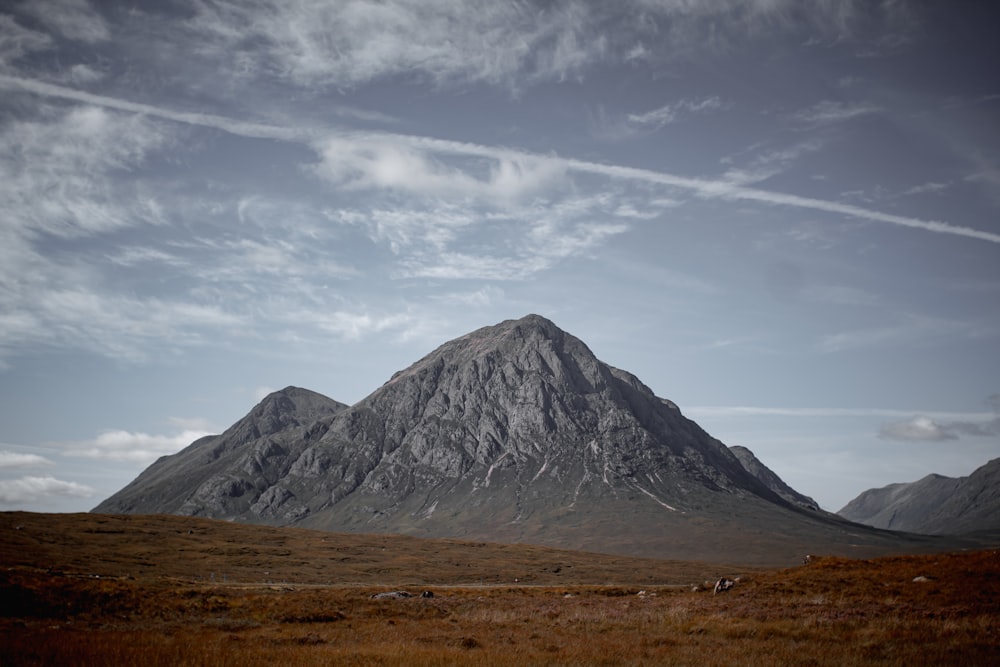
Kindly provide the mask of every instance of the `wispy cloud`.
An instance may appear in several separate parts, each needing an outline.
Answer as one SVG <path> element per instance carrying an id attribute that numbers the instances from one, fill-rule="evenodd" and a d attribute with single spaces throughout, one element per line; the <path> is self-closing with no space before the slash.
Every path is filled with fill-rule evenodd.
<path id="1" fill-rule="evenodd" d="M 96 492 L 90 487 L 74 482 L 61 480 L 51 476 L 25 476 L 18 479 L 0 480 L 0 505 L 16 506 L 43 501 L 54 496 L 64 496 L 84 498 L 92 497 Z"/>
<path id="2" fill-rule="evenodd" d="M 742 417 L 846 418 L 881 418 L 912 419 L 916 413 L 931 419 L 965 421 L 971 423 L 980 423 L 987 422 L 996 416 L 991 412 L 924 412 L 909 410 L 874 408 L 843 408 L 752 406 L 682 406 L 683 413 L 690 415 L 715 418 Z"/>
<path id="3" fill-rule="evenodd" d="M 145 200 L 112 179 L 109 174 L 138 168 L 152 151 L 164 147 L 169 139 L 163 129 L 143 115 L 115 113 L 106 106 L 87 105 L 66 110 L 43 110 L 42 118 L 6 124 L 0 134 L 0 200 L 4 201 L 7 224 L 26 233 L 43 233 L 64 237 L 73 237 L 158 221 Z"/>
<path id="4" fill-rule="evenodd" d="M 319 176 L 340 187 L 388 189 L 423 195 L 484 198 L 499 203 L 514 202 L 557 186 L 564 180 L 564 169 L 559 161 L 541 156 L 505 151 L 483 156 L 489 163 L 462 169 L 435 160 L 432 154 L 409 142 L 401 142 L 396 135 L 360 135 L 329 138 L 319 143 L 320 162 L 313 169 Z M 478 178 L 471 172 L 477 169 L 485 173 Z"/>
<path id="5" fill-rule="evenodd" d="M 32 0 L 32 2 L 24 3 L 20 9 L 31 15 L 36 19 L 65 38 L 88 43 L 95 43 L 107 40 L 111 34 L 108 24 L 100 14 L 96 12 L 86 0 Z"/>
<path id="6" fill-rule="evenodd" d="M 306 85 L 352 86 L 396 76 L 427 79 L 438 84 L 482 82 L 515 89 L 534 82 L 565 79 L 582 74 L 587 66 L 597 63 L 666 60 L 728 51 L 736 44 L 802 29 L 842 40 L 852 39 L 865 18 L 881 23 L 878 14 L 856 0 L 808 5 L 808 9 L 793 0 L 735 1 L 700 3 L 639 0 L 606 6 L 571 0 L 549 3 L 498 3 L 480 0 L 458 3 L 441 0 L 414 3 L 398 0 L 376 3 L 330 3 L 317 0 L 293 3 L 261 0 L 252 3 L 232 2 L 198 3 L 195 16 L 185 24 L 190 35 L 201 37 L 192 46 L 213 62 L 228 62 L 235 76 L 282 76 Z"/>
<path id="7" fill-rule="evenodd" d="M 499 178 L 478 181 L 468 174 L 439 167 L 427 159 L 426 154 L 450 155 L 484 158 L 495 161 L 501 174 L 505 165 L 529 164 L 534 169 L 548 169 L 604 176 L 616 179 L 662 185 L 677 190 L 687 191 L 701 198 L 753 202 L 823 212 L 851 218 L 1000 243 L 1000 234 L 945 222 L 891 214 L 843 203 L 742 186 L 726 180 L 701 179 L 644 169 L 554 156 L 542 156 L 510 149 L 417 136 L 386 133 L 363 135 L 339 135 L 327 129 L 328 141 L 348 142 L 355 154 L 354 167 L 344 172 L 334 167 L 331 177 L 350 179 L 360 173 L 362 182 L 404 187 L 443 188 L 485 188 L 488 193 L 491 183 L 503 181 Z M 96 95 L 81 94 L 68 88 L 0 75 L 0 86 L 83 101 L 187 123 L 212 127 L 243 136 L 262 137 L 310 143 L 323 133 L 315 129 L 287 128 L 236 121 L 213 115 L 182 113 Z M 430 165 L 431 174 L 417 178 L 416 183 L 392 171 L 404 164 Z M 392 146 L 389 156 L 380 155 L 371 144 Z"/>
<path id="8" fill-rule="evenodd" d="M 161 435 L 121 430 L 110 430 L 102 433 L 90 440 L 54 444 L 64 449 L 64 454 L 68 456 L 113 461 L 124 461 L 147 464 L 161 456 L 176 453 L 196 440 L 210 434 L 200 430 L 187 430 L 171 435 Z"/>
<path id="9" fill-rule="evenodd" d="M 930 193 L 933 194 L 939 194 L 951 187 L 950 183 L 931 181 L 904 190 L 901 194 L 905 196 Z"/>
<path id="10" fill-rule="evenodd" d="M 947 337 L 952 339 L 961 338 L 975 338 L 983 334 L 976 324 L 970 322 L 914 315 L 904 315 L 894 323 L 850 330 L 825 335 L 818 342 L 817 349 L 825 355 L 863 348 L 892 345 L 897 346 Z M 849 297 L 849 292 L 843 295 Z"/>
<path id="11" fill-rule="evenodd" d="M 883 423 L 880 427 L 878 434 L 880 438 L 900 441 L 937 442 L 958 439 L 962 437 L 981 437 L 988 438 L 1000 436 L 1000 394 L 992 394 L 984 402 L 994 410 L 988 419 L 983 414 L 969 415 L 957 415 L 926 413 L 915 414 L 907 418 Z"/>
<path id="12" fill-rule="evenodd" d="M 848 103 L 839 101 L 823 100 L 810 107 L 791 114 L 790 119 L 795 122 L 811 126 L 827 125 L 844 122 L 859 117 L 874 114 L 883 110 L 879 107 L 871 104 L 861 102 L 855 103 Z"/>
<path id="13" fill-rule="evenodd" d="M 639 114 L 630 114 L 626 117 L 631 124 L 642 127 L 660 128 L 676 121 L 679 116 L 717 110 L 724 106 L 722 101 L 717 95 L 697 100 L 683 99 L 677 102 L 671 103 L 650 111 Z"/>
<path id="14" fill-rule="evenodd" d="M 721 176 L 723 180 L 738 186 L 745 186 L 762 182 L 785 171 L 801 157 L 820 150 L 823 145 L 821 141 L 813 139 L 782 148 L 761 150 L 759 146 L 754 148 L 752 158 L 744 162 L 743 166 L 732 166 Z M 733 164 L 736 160 L 736 156 L 729 156 L 723 160 L 723 164 Z"/>
<path id="15" fill-rule="evenodd" d="M 53 40 L 49 35 L 27 28 L 18 23 L 12 16 L 5 14 L 0 14 L 0 71 L 11 69 L 14 63 L 26 55 L 35 52 L 47 50 L 51 45 Z"/>
<path id="16" fill-rule="evenodd" d="M 31 467 L 42 465 L 51 465 L 52 461 L 36 454 L 32 454 L 0 450 L 0 469 Z"/>
<path id="17" fill-rule="evenodd" d="M 989 421 L 939 421 L 929 416 L 919 415 L 907 419 L 883 423 L 878 432 L 879 438 L 904 441 L 938 441 L 955 440 L 965 436 L 978 437 L 993 437 L 1000 436 L 1000 418 L 995 418 Z"/>

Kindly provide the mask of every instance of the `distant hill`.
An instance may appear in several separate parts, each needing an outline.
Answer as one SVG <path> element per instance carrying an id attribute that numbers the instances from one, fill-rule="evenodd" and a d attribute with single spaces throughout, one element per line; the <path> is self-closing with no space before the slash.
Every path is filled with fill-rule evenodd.
<path id="1" fill-rule="evenodd" d="M 912 483 L 899 483 L 863 492 L 837 513 L 844 518 L 875 527 L 918 533 L 944 535 L 1000 530 L 1000 459 L 993 459 L 966 477 L 953 478 L 932 474 Z"/>
<path id="2" fill-rule="evenodd" d="M 747 451 L 733 451 L 685 417 L 674 403 L 658 397 L 634 375 L 599 361 L 584 343 L 541 316 L 533 315 L 483 328 L 446 343 L 392 378 L 357 404 L 349 406 L 293 386 L 271 395 L 222 435 L 203 438 L 176 455 L 162 458 L 94 510 L 105 513 L 168 513 L 339 531 L 392 533 L 539 545 L 641 556 L 773 565 L 798 562 L 807 551 L 856 555 L 906 549 L 914 539 L 861 527 L 813 508 L 816 503 L 792 490 Z"/>

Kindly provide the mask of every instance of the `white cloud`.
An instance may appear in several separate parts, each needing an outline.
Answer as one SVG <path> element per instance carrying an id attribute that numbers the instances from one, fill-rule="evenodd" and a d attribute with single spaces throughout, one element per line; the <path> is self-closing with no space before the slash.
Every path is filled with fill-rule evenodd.
<path id="1" fill-rule="evenodd" d="M 151 463 L 160 456 L 176 453 L 196 440 L 211 433 L 200 430 L 186 430 L 173 435 L 158 435 L 120 430 L 111 430 L 102 433 L 92 440 L 59 443 L 64 449 L 64 453 L 69 456 L 103 460 L 136 462 L 146 464 Z"/>
<path id="2" fill-rule="evenodd" d="M 933 182 L 933 181 L 909 188 L 901 193 L 905 196 L 930 193 L 936 194 L 940 193 L 948 189 L 951 184 L 949 183 Z"/>
<path id="3" fill-rule="evenodd" d="M 208 63 L 228 81 L 287 80 L 299 85 L 349 88 L 375 81 L 424 81 L 440 86 L 480 83 L 505 87 L 517 94 L 526 85 L 583 77 L 591 66 L 602 63 L 657 62 L 730 53 L 741 44 L 779 36 L 807 34 L 829 42 L 865 41 L 889 29 L 906 28 L 890 0 L 876 3 L 854 0 L 802 4 L 796 0 L 725 0 L 713 2 L 634 0 L 608 4 L 577 0 L 548 2 L 499 3 L 488 0 L 388 0 L 381 2 L 302 0 L 295 2 L 220 0 L 194 3 L 195 14 L 181 26 L 171 25 L 165 33 L 173 44 L 183 45 L 180 50 Z"/>
<path id="4" fill-rule="evenodd" d="M 341 311 L 329 313 L 313 313 L 311 322 L 321 330 L 334 334 L 339 337 L 349 340 L 359 340 L 366 336 L 388 330 L 398 330 L 405 329 L 412 321 L 412 317 L 406 314 L 395 314 L 379 316 L 374 316 L 367 313 L 354 313 Z"/>
<path id="5" fill-rule="evenodd" d="M 141 115 L 119 113 L 100 106 L 78 106 L 66 110 L 42 109 L 37 118 L 6 123 L 0 133 L 0 200 L 4 203 L 6 225 L 27 235 L 42 232 L 61 237 L 75 237 L 158 221 L 135 191 L 117 184 L 112 175 L 138 168 L 152 151 L 167 145 L 168 138 L 161 125 Z"/>
<path id="6" fill-rule="evenodd" d="M 811 126 L 828 125 L 847 121 L 855 118 L 880 112 L 881 108 L 874 105 L 863 103 L 849 103 L 827 100 L 823 100 L 812 106 L 794 113 L 789 118 L 795 122 Z"/>
<path id="7" fill-rule="evenodd" d="M 476 163 L 462 166 L 445 163 L 442 157 L 416 143 L 401 141 L 393 135 L 331 137 L 319 143 L 317 150 L 322 159 L 313 168 L 316 174 L 339 187 L 386 189 L 427 196 L 456 197 L 471 197 L 499 204 L 511 204 L 559 185 L 566 175 L 559 161 L 545 157 L 507 151 L 477 156 Z"/>
<path id="8" fill-rule="evenodd" d="M 951 234 L 1000 244 L 1000 234 L 940 221 L 891 214 L 843 203 L 742 186 L 726 180 L 700 179 L 644 169 L 552 156 L 543 156 L 502 148 L 409 135 L 384 133 L 368 135 L 383 143 L 395 142 L 439 154 L 486 158 L 497 161 L 522 159 L 544 161 L 557 173 L 573 172 L 666 186 L 674 190 L 687 191 L 703 198 L 754 202 L 829 213 L 850 218 L 879 222 L 937 233 Z M 348 182 L 361 176 L 363 180 L 375 175 L 416 191 L 430 184 L 430 192 L 439 186 L 450 193 L 467 186 L 480 193 L 490 191 L 489 182 L 475 179 L 449 168 L 439 168 L 420 152 L 410 153 L 393 148 L 386 163 L 382 164 L 372 149 L 370 139 L 366 139 L 364 148 L 355 150 L 354 163 L 341 161 L 334 155 L 330 156 L 330 177 L 337 181 Z M 66 88 L 19 78 L 0 75 L 0 86 L 86 102 L 187 123 L 212 127 L 243 136 L 268 138 L 318 144 L 322 153 L 323 146 L 330 146 L 318 140 L 316 129 L 286 128 L 236 121 L 215 115 L 183 113 L 81 92 Z M 393 172 L 401 161 L 413 164 L 429 164 L 432 174 L 418 176 L 414 181 Z"/>
<path id="9" fill-rule="evenodd" d="M 15 452 L 4 450 L 0 450 L 0 469 L 27 467 L 42 465 L 50 465 L 53 463 L 44 457 L 34 454 L 30 454 Z"/>
<path id="10" fill-rule="evenodd" d="M 84 498 L 91 497 L 96 493 L 93 488 L 74 482 L 63 481 L 51 476 L 26 476 L 18 479 L 0 480 L 0 504 L 11 506 L 17 506 L 44 500 L 53 496 L 67 496 Z"/>
<path id="11" fill-rule="evenodd" d="M 1000 436 L 1000 418 L 984 421 L 967 419 L 952 421 L 938 421 L 926 415 L 918 415 L 906 420 L 887 422 L 881 425 L 879 432 L 880 438 L 907 441 L 935 441 L 954 440 L 964 436 L 979 437 L 995 437 Z"/>
<path id="12" fill-rule="evenodd" d="M 744 186 L 762 182 L 787 170 L 791 164 L 803 156 L 817 151 L 822 148 L 822 142 L 813 139 L 782 148 L 762 150 L 756 153 L 742 167 L 732 167 L 723 174 L 722 179 L 737 186 Z M 730 164 L 735 162 L 738 156 L 734 155 L 723 159 L 723 163 Z M 762 147 L 758 145 L 747 150 L 753 153 Z"/>
<path id="13" fill-rule="evenodd" d="M 443 0 L 333 3 L 310 0 L 292 3 L 274 1 L 201 3 L 195 6 L 198 14 L 186 24 L 194 34 L 208 35 L 195 47 L 212 60 L 232 61 L 232 70 L 250 75 L 278 74 L 301 84 L 350 86 L 394 76 L 423 76 L 437 83 L 477 81 L 513 86 L 515 76 L 549 79 L 569 76 L 602 55 L 602 37 L 590 34 L 591 13 L 586 5 L 569 2 L 540 7 L 530 3 L 513 5 L 482 0 L 458 3 Z"/>
<path id="14" fill-rule="evenodd" d="M 940 441 L 953 439 L 957 437 L 946 428 L 926 416 L 917 416 L 910 419 L 884 423 L 879 429 L 879 437 L 886 439 L 913 441 Z"/>
<path id="15" fill-rule="evenodd" d="M 699 100 L 684 99 L 641 114 L 630 114 L 626 117 L 631 124 L 645 127 L 660 128 L 677 120 L 678 116 L 685 114 L 695 114 L 719 109 L 724 106 L 722 101 L 717 95 Z"/>

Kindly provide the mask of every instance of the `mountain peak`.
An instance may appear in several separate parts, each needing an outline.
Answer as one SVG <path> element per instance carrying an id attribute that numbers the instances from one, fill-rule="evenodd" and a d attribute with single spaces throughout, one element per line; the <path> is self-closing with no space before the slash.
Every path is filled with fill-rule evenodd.
<path id="1" fill-rule="evenodd" d="M 584 343 L 541 316 L 533 314 L 481 328 L 443 344 L 352 406 L 342 406 L 314 392 L 291 386 L 269 395 L 244 418 L 220 436 L 209 438 L 153 465 L 131 485 L 98 508 L 103 511 L 160 511 L 338 530 L 405 533 L 544 544 L 662 556 L 665 549 L 678 549 L 673 536 L 684 533 L 725 535 L 726 544 L 736 530 L 758 535 L 757 525 L 781 525 L 786 532 L 811 521 L 742 466 L 737 456 L 631 374 L 603 363 Z M 694 541 L 687 554 L 716 554 L 718 546 Z M 734 523 L 733 516 L 754 517 L 746 526 Z"/>
<path id="2" fill-rule="evenodd" d="M 521 318 L 506 320 L 497 324 L 481 328 L 445 343 L 409 367 L 396 373 L 386 384 L 390 385 L 404 378 L 419 375 L 433 369 L 458 366 L 469 363 L 490 365 L 501 359 L 523 370 L 533 370 L 548 375 L 554 374 L 563 375 L 567 364 L 576 368 L 574 374 L 579 375 L 579 366 L 587 366 L 594 370 L 599 362 L 583 342 L 562 330 L 547 318 L 534 314 L 530 314 Z"/>

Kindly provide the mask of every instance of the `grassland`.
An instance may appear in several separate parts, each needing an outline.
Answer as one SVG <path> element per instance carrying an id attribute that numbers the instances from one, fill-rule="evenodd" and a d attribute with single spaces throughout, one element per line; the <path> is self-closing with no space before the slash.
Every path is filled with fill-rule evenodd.
<path id="1" fill-rule="evenodd" d="M 454 664 L 491 665 L 675 664 L 682 665 L 993 665 L 1000 652 L 1000 554 L 996 550 L 868 559 L 817 558 L 807 565 L 779 570 L 623 558 L 539 548 L 253 527 L 175 517 L 117 517 L 0 513 L 0 663 L 7 665 L 431 665 Z M 372 593 L 403 589 L 415 594 L 430 590 L 432 598 L 372 599 Z M 707 585 L 722 575 L 741 579 L 731 591 L 714 595 Z"/>

